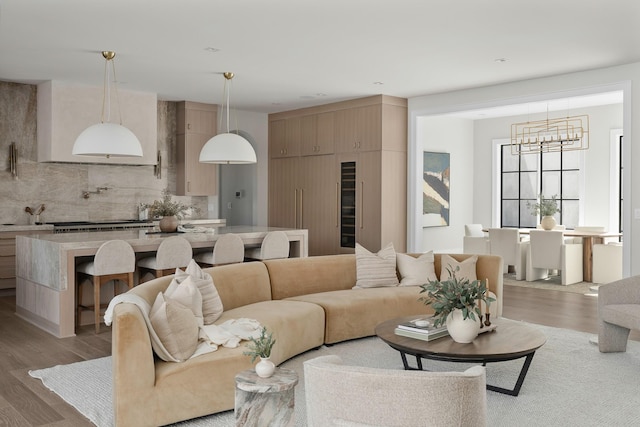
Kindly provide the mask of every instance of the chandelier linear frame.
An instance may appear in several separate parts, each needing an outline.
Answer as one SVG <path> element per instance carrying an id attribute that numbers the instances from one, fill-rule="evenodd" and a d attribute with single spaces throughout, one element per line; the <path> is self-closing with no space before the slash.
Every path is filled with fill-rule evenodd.
<path id="1" fill-rule="evenodd" d="M 515 155 L 520 154 L 532 154 L 563 151 L 584 150 L 589 148 L 589 115 L 578 115 L 576 116 L 568 116 L 563 118 L 549 119 L 517 123 L 511 124 L 511 153 Z"/>

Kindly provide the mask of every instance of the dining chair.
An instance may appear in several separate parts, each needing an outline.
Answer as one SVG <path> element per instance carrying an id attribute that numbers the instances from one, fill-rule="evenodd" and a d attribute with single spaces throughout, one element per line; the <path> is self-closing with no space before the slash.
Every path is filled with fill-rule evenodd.
<path id="1" fill-rule="evenodd" d="M 260 246 L 256 248 L 247 248 L 244 255 L 246 259 L 261 260 L 284 258 L 289 258 L 290 244 L 287 234 L 283 231 L 278 230 L 269 232 L 266 234 Z"/>
<path id="2" fill-rule="evenodd" d="M 482 224 L 465 224 L 465 236 L 476 237 L 485 237 L 485 231 L 484 233 Z"/>
<path id="3" fill-rule="evenodd" d="M 76 327 L 80 325 L 82 311 L 88 310 L 94 312 L 95 333 L 99 334 L 101 320 L 102 308 L 106 309 L 108 304 L 101 303 L 101 287 L 113 281 L 113 296 L 120 294 L 118 281 L 124 282 L 131 290 L 134 286 L 135 256 L 133 248 L 129 243 L 123 240 L 112 240 L 104 243 L 99 247 L 92 261 L 81 263 L 76 266 Z M 93 305 L 84 302 L 83 285 L 87 279 L 93 283 Z"/>
<path id="4" fill-rule="evenodd" d="M 147 273 L 151 273 L 156 278 L 175 273 L 175 268 L 186 268 L 192 258 L 193 254 L 192 246 L 188 240 L 180 236 L 171 236 L 163 240 L 160 244 L 155 255 L 143 258 L 137 261 L 137 265 L 139 274 L 139 282 L 142 283 Z"/>
<path id="5" fill-rule="evenodd" d="M 525 276 L 526 262 L 526 243 L 521 242 L 519 230 L 515 228 L 491 228 L 488 230 L 489 238 L 489 254 L 503 257 L 503 273 L 507 274 L 511 265 L 515 271 L 516 280 L 524 280 Z"/>
<path id="6" fill-rule="evenodd" d="M 194 260 L 200 264 L 215 266 L 236 263 L 240 263 L 244 261 L 245 246 L 243 240 L 238 234 L 230 233 L 226 233 L 220 235 L 214 244 L 213 250 L 200 253 L 194 255 Z"/>
<path id="7" fill-rule="evenodd" d="M 592 251 L 592 282 L 596 284 L 603 284 L 613 282 L 623 278 L 623 248 L 622 243 L 616 242 L 612 242 L 607 244 L 594 244 Z"/>
<path id="8" fill-rule="evenodd" d="M 531 230 L 527 253 L 526 266 L 526 281 L 532 281 L 549 278 L 550 271 L 560 271 L 560 276 L 562 285 L 567 285 L 577 283 L 583 281 L 583 247 L 582 243 L 569 242 L 565 241 L 563 231 Z"/>

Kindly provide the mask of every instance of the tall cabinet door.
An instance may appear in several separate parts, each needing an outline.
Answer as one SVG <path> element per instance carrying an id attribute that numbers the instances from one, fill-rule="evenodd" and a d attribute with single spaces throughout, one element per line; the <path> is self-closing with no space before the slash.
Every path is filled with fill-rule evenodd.
<path id="1" fill-rule="evenodd" d="M 356 167 L 356 210 L 357 214 L 356 223 L 357 227 L 356 231 L 357 241 L 363 246 L 371 251 L 377 251 L 382 247 L 381 236 L 381 213 L 383 209 L 393 209 L 393 207 L 386 206 L 382 206 L 380 190 L 381 186 L 381 151 L 359 152 Z"/>
<path id="2" fill-rule="evenodd" d="M 303 228 L 308 230 L 309 236 L 309 254 L 314 256 L 321 255 L 335 254 L 337 250 L 337 231 L 339 223 L 337 197 L 338 199 L 338 182 L 335 178 L 335 155 L 322 155 L 320 156 L 310 156 L 301 158 L 302 168 L 302 184 L 298 194 L 301 206 L 300 215 L 300 223 Z"/>
<path id="3" fill-rule="evenodd" d="M 298 158 L 279 158 L 270 160 L 269 171 L 269 225 L 275 227 L 300 228 L 300 223 L 299 188 L 300 184 L 299 175 L 299 165 Z"/>

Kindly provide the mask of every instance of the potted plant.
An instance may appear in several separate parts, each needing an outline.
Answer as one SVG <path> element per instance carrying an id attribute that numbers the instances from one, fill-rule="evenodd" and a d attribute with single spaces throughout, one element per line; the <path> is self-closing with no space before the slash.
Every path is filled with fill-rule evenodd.
<path id="1" fill-rule="evenodd" d="M 466 278 L 459 279 L 456 275 L 460 268 L 458 267 L 454 270 L 448 269 L 451 278 L 443 281 L 430 281 L 426 284 L 422 284 L 420 293 L 426 293 L 427 297 L 421 297 L 419 300 L 432 307 L 434 311 L 434 326 L 437 327 L 446 323 L 450 335 L 456 342 L 469 343 L 477 336 L 482 322 L 481 301 L 487 306 L 496 299 L 489 296 L 487 286 L 484 281 L 477 280 L 471 281 Z"/>
<path id="2" fill-rule="evenodd" d="M 271 332 L 268 332 L 266 327 L 262 327 L 259 337 L 251 337 L 247 346 L 248 350 L 243 352 L 244 355 L 251 356 L 251 360 L 252 364 L 257 358 L 260 358 L 260 362 L 256 365 L 255 369 L 258 376 L 265 378 L 271 376 L 275 370 L 275 366 L 273 362 L 269 360 L 273 346 L 276 342 Z"/>
<path id="3" fill-rule="evenodd" d="M 527 201 L 527 207 L 531 209 L 531 214 L 535 216 L 540 215 L 541 219 L 541 225 L 544 230 L 552 230 L 556 225 L 556 221 L 554 217 L 555 213 L 560 212 L 557 201 L 557 195 L 554 195 L 550 198 L 546 198 L 541 194 L 539 197 L 539 202 L 532 204 Z"/>
<path id="4" fill-rule="evenodd" d="M 151 205 L 143 205 L 148 209 L 151 216 L 154 217 L 161 217 L 159 225 L 162 232 L 176 232 L 178 224 L 178 219 L 182 218 L 187 211 L 191 209 L 197 211 L 198 209 L 173 200 L 168 188 L 167 188 L 162 191 L 162 198 L 159 200 L 154 200 Z"/>

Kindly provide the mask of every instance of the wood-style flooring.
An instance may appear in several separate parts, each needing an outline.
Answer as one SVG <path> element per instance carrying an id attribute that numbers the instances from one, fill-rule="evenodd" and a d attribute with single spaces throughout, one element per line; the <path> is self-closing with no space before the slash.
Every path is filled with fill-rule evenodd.
<path id="1" fill-rule="evenodd" d="M 75 337 L 58 339 L 15 316 L 15 296 L 2 296 L 0 300 L 0 426 L 28 427 L 33 426 L 68 427 L 93 425 L 73 408 L 43 386 L 41 382 L 28 376 L 28 370 L 43 368 L 106 356 L 111 354 L 111 328 L 103 327 L 100 334 L 96 335 L 92 326 L 83 327 Z M 597 333 L 597 298 L 566 292 L 518 287 L 504 285 L 503 316 L 511 319 L 592 333 Z M 640 340 L 640 333 L 633 331 L 631 339 Z"/>

